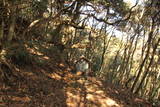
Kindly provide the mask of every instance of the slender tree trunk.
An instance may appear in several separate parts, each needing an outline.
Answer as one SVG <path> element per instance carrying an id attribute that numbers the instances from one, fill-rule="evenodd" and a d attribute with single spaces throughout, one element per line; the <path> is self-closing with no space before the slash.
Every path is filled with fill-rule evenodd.
<path id="1" fill-rule="evenodd" d="M 124 65 L 122 69 L 123 72 L 121 77 L 119 78 L 122 78 L 122 81 L 121 81 L 123 85 L 124 80 L 129 73 L 129 69 L 128 71 L 130 64 L 130 59 L 133 53 L 132 51 L 133 43 L 135 39 L 136 35 L 133 35 L 133 38 L 131 39 L 130 46 L 129 45 L 128 49 L 126 56 L 126 59 L 125 57 L 123 64 L 124 62 Z"/>
<path id="2" fill-rule="evenodd" d="M 103 51 L 101 57 L 101 61 L 100 65 L 99 72 L 101 72 L 103 65 L 106 51 L 110 42 L 111 38 L 111 36 L 109 39 L 107 45 L 106 44 L 106 35 L 104 35 L 103 46 L 104 44 Z"/>
<path id="3" fill-rule="evenodd" d="M 3 38 L 4 34 L 4 23 L 3 18 L 0 26 L 0 40 Z"/>
<path id="4" fill-rule="evenodd" d="M 139 35 L 138 35 L 136 39 L 136 42 L 133 50 L 131 55 L 130 62 L 130 66 L 129 70 L 127 74 L 127 79 L 129 77 L 133 64 L 133 57 L 137 48 L 138 39 Z"/>
<path id="5" fill-rule="evenodd" d="M 139 79 L 142 72 L 143 66 L 144 68 L 145 63 L 147 60 L 148 59 L 151 46 L 150 45 L 152 40 L 153 34 L 153 27 L 150 33 L 149 32 L 148 43 L 148 47 L 145 57 L 142 62 L 139 68 L 137 77 L 136 78 L 132 86 L 131 91 L 132 92 L 133 92 L 136 85 Z"/>
<path id="6" fill-rule="evenodd" d="M 149 72 L 149 70 L 152 65 L 153 60 L 155 55 L 156 50 L 160 41 L 160 38 L 159 38 L 153 50 L 151 59 L 149 64 L 143 77 L 142 78 L 142 79 L 136 91 L 135 90 L 135 94 L 139 94 L 138 93 L 141 88 L 144 81 L 147 76 L 147 75 Z"/>
<path id="7" fill-rule="evenodd" d="M 14 14 L 13 14 L 11 18 L 11 23 L 9 29 L 8 37 L 8 41 L 10 41 L 14 38 L 12 37 L 15 37 L 15 26 L 16 22 L 15 24 L 16 18 Z"/>

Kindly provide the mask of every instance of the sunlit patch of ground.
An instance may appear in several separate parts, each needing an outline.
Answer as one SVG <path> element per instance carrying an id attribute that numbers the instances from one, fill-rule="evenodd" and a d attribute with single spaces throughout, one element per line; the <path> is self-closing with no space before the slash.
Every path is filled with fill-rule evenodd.
<path id="1" fill-rule="evenodd" d="M 67 93 L 66 91 L 67 98 L 66 102 L 68 107 L 123 107 L 123 105 L 122 104 L 118 104 L 116 101 L 111 98 L 107 97 L 107 96 L 103 90 L 101 88 L 102 83 L 100 81 L 96 81 L 94 84 L 92 81 L 87 81 L 83 79 L 81 79 L 79 80 L 73 84 L 72 83 L 73 88 L 77 83 L 77 87 L 74 87 L 77 89 L 74 89 L 68 88 Z"/>
<path id="2" fill-rule="evenodd" d="M 110 84 L 105 86 L 103 82 L 98 79 L 94 77 L 87 77 L 87 79 L 85 79 L 82 75 L 81 77 L 81 72 L 78 72 L 74 74 L 70 72 L 69 73 L 70 69 L 67 68 L 65 64 L 61 63 L 50 62 L 48 65 L 42 66 L 33 66 L 36 68 L 30 67 L 22 68 L 18 68 L 14 69 L 17 70 L 20 78 L 15 81 L 16 85 L 3 87 L 4 83 L 4 81 L 3 83 L 0 77 L 0 107 L 138 107 L 136 106 L 131 106 L 138 102 L 141 102 L 141 104 L 144 104 L 143 100 L 139 99 L 129 100 L 131 95 L 128 94 L 124 95 L 126 90 L 122 90 L 122 88 L 112 88 Z M 149 106 L 145 106 L 145 105 L 141 107 L 151 107 Z M 126 104 L 129 102 L 129 106 Z"/>
<path id="3" fill-rule="evenodd" d="M 34 55 L 41 56 L 41 59 L 48 60 L 50 59 L 48 56 L 44 55 L 44 53 L 38 51 L 38 47 L 35 47 L 35 49 L 31 48 L 27 48 L 27 49 L 30 53 Z"/>

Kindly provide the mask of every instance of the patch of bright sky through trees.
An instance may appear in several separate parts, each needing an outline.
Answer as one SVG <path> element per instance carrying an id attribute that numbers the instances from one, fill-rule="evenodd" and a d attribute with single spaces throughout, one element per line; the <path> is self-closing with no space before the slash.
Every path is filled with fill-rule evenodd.
<path id="1" fill-rule="evenodd" d="M 102 9 L 103 11 L 99 13 L 96 13 L 93 8 L 89 6 L 86 6 L 82 8 L 83 12 L 87 14 L 88 13 L 93 14 L 97 17 L 99 18 L 103 18 L 108 15 L 105 14 L 107 13 L 106 11 Z M 119 38 L 122 38 L 122 35 L 126 34 L 125 33 L 119 30 L 115 29 L 115 27 L 110 25 L 106 28 L 107 33 L 111 34 Z M 97 21 L 97 20 L 92 17 L 87 20 L 87 25 L 90 26 L 94 27 L 95 28 L 100 29 L 103 25 L 104 27 L 104 23 L 102 22 Z M 124 0 L 124 2 L 129 3 L 127 4 L 131 7 L 135 5 L 137 0 Z M 114 19 L 110 19 L 107 21 L 114 22 Z M 84 18 L 87 17 L 86 15 L 82 15 L 80 16 Z M 110 13 L 115 12 L 112 10 L 110 10 Z M 101 11 L 101 7 L 99 7 L 99 11 Z"/>

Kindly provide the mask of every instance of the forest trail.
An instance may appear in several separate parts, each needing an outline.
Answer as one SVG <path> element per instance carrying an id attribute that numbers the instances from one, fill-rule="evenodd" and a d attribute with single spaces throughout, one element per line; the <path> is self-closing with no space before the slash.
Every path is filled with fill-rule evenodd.
<path id="1" fill-rule="evenodd" d="M 107 84 L 99 79 L 98 79 L 94 77 L 89 77 L 85 78 L 82 76 L 74 74 L 66 70 L 68 69 L 65 65 L 61 63 L 62 64 L 49 65 L 46 67 L 32 67 L 34 68 L 28 67 L 17 70 L 18 73 L 20 78 L 18 79 L 13 79 L 13 84 L 10 86 L 5 86 L 1 81 L 0 88 L 0 107 L 132 107 L 132 105 L 134 105 L 133 107 L 137 107 L 141 105 L 143 107 L 151 107 L 147 103 L 142 100 L 135 97 L 131 97 L 127 91 L 119 87 L 117 87 Z"/>
<path id="2" fill-rule="evenodd" d="M 85 80 L 81 79 L 75 82 L 76 83 L 70 83 L 74 85 L 76 85 L 76 84 L 80 86 L 76 86 L 76 91 L 75 88 L 69 88 L 67 92 L 68 100 L 67 98 L 67 103 L 69 107 L 121 107 L 124 105 L 118 104 L 117 103 L 117 102 L 111 98 L 107 96 L 104 90 L 102 89 L 104 88 L 102 83 L 94 78 L 88 78 L 88 80 Z"/>
<path id="3" fill-rule="evenodd" d="M 160 107 L 160 25 L 160 0 L 77 0 L 0 0 L 0 107 Z M 76 71 L 88 71 L 89 76 L 85 77 Z M 133 5 L 130 1 L 136 1 Z"/>
<path id="4" fill-rule="evenodd" d="M 68 84 L 70 84 L 67 91 L 67 97 L 68 95 L 66 102 L 68 107 L 152 107 L 149 103 L 144 100 L 133 95 L 127 89 L 117 86 L 113 86 L 112 84 L 108 84 L 105 82 L 104 82 L 98 78 L 93 77 L 89 77 L 86 79 L 85 79 L 82 77 L 76 81 L 71 82 Z"/>

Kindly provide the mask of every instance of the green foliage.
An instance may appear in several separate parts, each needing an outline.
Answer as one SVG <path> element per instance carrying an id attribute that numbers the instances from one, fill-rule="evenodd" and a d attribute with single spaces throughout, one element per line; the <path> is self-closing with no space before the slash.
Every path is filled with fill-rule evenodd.
<path id="1" fill-rule="evenodd" d="M 93 60 L 94 63 L 93 64 L 92 70 L 95 72 L 96 71 L 98 71 L 101 65 L 101 57 L 100 56 L 96 56 Z"/>
<path id="2" fill-rule="evenodd" d="M 129 6 L 122 0 L 92 0 L 96 2 L 97 2 L 102 5 L 106 8 L 110 7 L 111 8 L 118 14 L 121 16 L 125 15 L 128 11 L 129 10 Z"/>
<path id="3" fill-rule="evenodd" d="M 108 68 L 113 70 L 123 63 L 121 56 L 116 56 L 116 59 L 115 57 L 111 57 L 109 60 Z"/>
<path id="4" fill-rule="evenodd" d="M 34 12 L 33 15 L 37 17 L 42 17 L 43 13 L 47 11 L 48 0 L 33 0 L 32 5 L 32 11 Z"/>
<path id="5" fill-rule="evenodd" d="M 15 49 L 6 54 L 5 58 L 6 56 L 6 58 L 11 60 L 11 62 L 19 66 L 33 65 L 32 64 L 32 63 L 34 60 L 34 59 L 25 48 L 18 48 L 16 49 Z"/>

